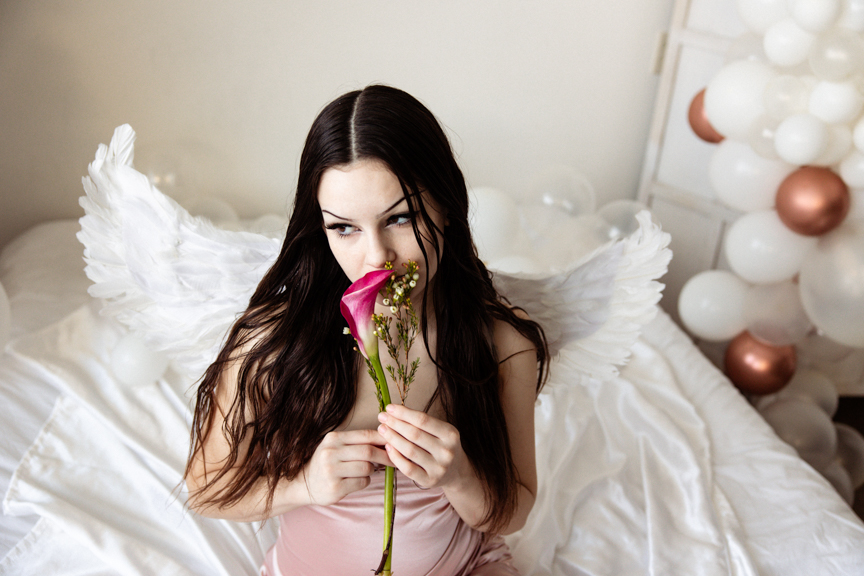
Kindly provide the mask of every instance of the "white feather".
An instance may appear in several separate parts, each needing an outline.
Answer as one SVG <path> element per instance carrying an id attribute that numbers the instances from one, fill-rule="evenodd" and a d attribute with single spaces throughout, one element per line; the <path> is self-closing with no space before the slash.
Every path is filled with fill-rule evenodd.
<path id="1" fill-rule="evenodd" d="M 147 178 L 132 168 L 134 132 L 127 124 L 117 128 L 109 146 L 100 146 L 83 182 L 86 195 L 79 200 L 86 214 L 80 221 L 82 229 L 78 237 L 85 247 L 86 274 L 94 283 L 89 290 L 91 295 L 103 300 L 103 313 L 115 317 L 144 338 L 157 350 L 163 350 L 171 357 L 176 368 L 193 378 L 198 378 L 214 359 L 230 325 L 246 307 L 255 288 L 278 254 L 281 242 L 258 234 L 218 229 L 205 219 L 195 217 L 151 185 Z"/>
<path id="2" fill-rule="evenodd" d="M 544 328 L 553 356 L 567 345 L 577 351 L 575 361 L 586 375 L 603 380 L 615 376 L 619 366 L 626 362 L 643 326 L 654 317 L 663 286 L 655 280 L 665 274 L 672 255 L 668 247 L 670 236 L 652 222 L 650 213 L 646 210 L 636 215 L 640 228 L 624 239 L 604 245 L 560 273 L 552 275 L 534 275 L 493 273 L 493 281 L 496 287 L 513 305 L 521 307 Z"/>

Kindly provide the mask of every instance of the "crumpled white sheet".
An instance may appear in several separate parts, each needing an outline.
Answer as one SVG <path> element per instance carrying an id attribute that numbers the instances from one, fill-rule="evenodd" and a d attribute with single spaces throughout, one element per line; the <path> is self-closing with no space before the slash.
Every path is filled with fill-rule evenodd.
<path id="1" fill-rule="evenodd" d="M 0 574 L 7 576 L 63 575 L 76 576 L 116 576 L 116 572 L 98 558 L 89 548 L 80 545 L 63 530 L 60 521 L 47 516 L 39 518 L 32 528 L 0 562 Z"/>
<path id="2" fill-rule="evenodd" d="M 606 382 L 576 377 L 566 350 L 554 364 L 552 376 L 537 405 L 537 458 L 541 484 L 538 501 L 524 530 L 509 537 L 516 560 L 525 575 L 771 575 L 854 574 L 864 567 L 864 526 L 822 478 L 779 441 L 746 402 L 662 313 L 644 332 L 621 376 Z M 29 574 L 16 559 L 42 548 L 46 559 L 63 543 L 62 533 L 93 556 L 92 569 L 43 568 L 41 574 L 255 574 L 264 552 L 275 536 L 275 521 L 258 533 L 258 526 L 204 519 L 182 509 L 184 493 L 178 490 L 188 439 L 188 399 L 171 378 L 138 389 L 120 386 L 110 373 L 108 358 L 121 329 L 86 306 L 56 325 L 12 344 L 19 358 L 34 363 L 63 393 L 49 420 L 17 470 L 3 505 L 7 514 L 39 514 L 44 518 L 0 566 L 6 574 Z"/>
<path id="3" fill-rule="evenodd" d="M 740 528 L 713 476 L 710 449 L 705 426 L 693 406 L 684 398 L 664 357 L 642 339 L 634 345 L 631 361 L 618 378 L 605 382 L 572 376 L 578 372 L 563 352 L 537 408 L 537 461 L 541 488 L 527 527 L 509 539 L 521 570 L 538 575 L 675 574 L 748 576 L 758 574 L 740 542 Z"/>
<path id="4" fill-rule="evenodd" d="M 711 452 L 714 483 L 722 491 L 729 505 L 727 512 L 737 516 L 741 538 L 759 574 L 780 576 L 789 574 L 864 575 L 864 525 L 824 477 L 799 458 L 793 448 L 781 441 L 769 426 L 731 384 L 690 342 L 667 315 L 659 315 L 643 332 L 643 339 L 656 351 L 661 351 L 686 401 L 692 405 L 704 425 Z"/>
<path id="5" fill-rule="evenodd" d="M 40 378 L 40 371 L 12 356 L 0 353 L 0 421 L 3 433 L 0 442 L 0 493 L 5 494 L 11 478 L 21 459 L 32 443 L 50 414 L 58 392 Z M 4 557 L 9 550 L 26 534 L 30 531 L 38 520 L 37 516 L 2 517 L 2 530 L 0 530 L 0 558 Z M 1 569 L 0 574 L 6 574 Z"/>
<path id="6" fill-rule="evenodd" d="M 111 347 L 123 333 L 118 324 L 99 317 L 88 305 L 52 327 L 12 343 L 13 352 L 43 368 L 45 374 L 62 392 L 50 417 L 13 476 L 4 503 L 4 514 L 37 514 L 50 520 L 49 534 L 55 541 L 58 528 L 80 547 L 90 550 L 95 558 L 115 574 L 199 574 L 228 575 L 252 574 L 275 537 L 276 522 L 268 523 L 262 531 L 257 523 L 237 523 L 200 517 L 184 508 L 185 494 L 181 481 L 189 435 L 188 399 L 170 384 L 170 377 L 143 387 L 122 386 L 111 375 L 109 358 Z M 47 573 L 71 574 L 63 564 Z M 7 559 L 21 552 L 18 546 L 7 555 Z M 43 546 L 26 543 L 35 551 Z"/>

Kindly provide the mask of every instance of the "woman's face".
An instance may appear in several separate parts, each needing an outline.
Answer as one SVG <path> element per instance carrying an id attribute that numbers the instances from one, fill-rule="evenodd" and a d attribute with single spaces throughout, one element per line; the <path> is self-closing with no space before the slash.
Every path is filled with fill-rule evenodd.
<path id="1" fill-rule="evenodd" d="M 427 265 L 414 234 L 409 207 L 398 179 L 385 164 L 377 160 L 360 160 L 349 165 L 327 169 L 322 176 L 318 191 L 318 200 L 322 213 L 326 235 L 333 255 L 351 282 L 356 281 L 370 271 L 383 269 L 386 262 L 392 262 L 398 272 L 409 259 L 420 265 L 420 279 L 412 295 L 415 302 L 437 269 L 437 261 Z M 434 201 L 425 193 L 421 199 L 437 227 L 443 231 L 445 218 Z M 418 226 L 427 253 L 432 259 L 436 252 L 430 241 L 431 235 L 420 219 Z"/>

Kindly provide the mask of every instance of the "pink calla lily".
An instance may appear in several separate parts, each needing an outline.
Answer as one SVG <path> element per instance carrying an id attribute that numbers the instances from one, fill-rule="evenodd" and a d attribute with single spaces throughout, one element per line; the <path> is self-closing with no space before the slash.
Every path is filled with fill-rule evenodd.
<path id="1" fill-rule="evenodd" d="M 375 270 L 368 273 L 353 283 L 345 292 L 340 302 L 340 309 L 343 316 L 347 321 L 351 334 L 356 340 L 359 350 L 364 357 L 369 359 L 368 347 L 370 353 L 374 344 L 374 350 L 377 351 L 377 338 L 374 334 L 375 328 L 372 318 L 377 296 L 388 280 L 393 274 L 393 270 Z"/>

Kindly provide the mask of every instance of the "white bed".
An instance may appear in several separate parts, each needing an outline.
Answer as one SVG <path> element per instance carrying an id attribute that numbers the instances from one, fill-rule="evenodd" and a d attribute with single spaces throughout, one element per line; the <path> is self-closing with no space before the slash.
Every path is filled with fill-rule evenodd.
<path id="1" fill-rule="evenodd" d="M 631 349 L 632 357 L 619 375 L 604 380 L 576 375 L 581 352 L 567 347 L 554 363 L 550 380 L 537 402 L 538 468 L 542 484 L 526 529 L 508 538 L 518 564 L 526 575 L 791 575 L 864 574 L 864 525 L 828 483 L 779 440 L 746 401 L 662 311 L 658 311 Z M 5 247 L 0 258 L 0 281 L 9 295 L 14 332 L 0 363 L 0 418 L 5 438 L 0 455 L 0 489 L 5 493 L 0 541 L 0 573 L 5 575 L 66 574 L 71 575 L 254 574 L 275 535 L 276 522 L 261 526 L 203 519 L 184 509 L 181 476 L 188 440 L 190 381 L 170 369 L 163 378 L 143 386 L 122 385 L 111 372 L 111 349 L 127 329 L 99 312 L 101 303 L 88 296 L 77 221 L 56 221 L 33 228 Z"/>

